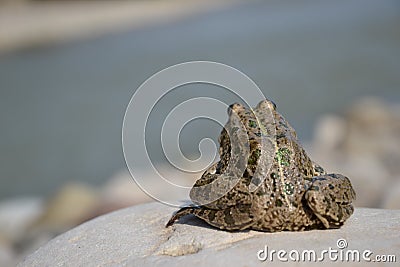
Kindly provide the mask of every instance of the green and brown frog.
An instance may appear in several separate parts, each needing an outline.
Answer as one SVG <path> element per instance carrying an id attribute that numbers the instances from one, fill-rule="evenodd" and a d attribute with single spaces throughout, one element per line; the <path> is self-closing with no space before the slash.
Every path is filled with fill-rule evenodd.
<path id="1" fill-rule="evenodd" d="M 299 142 L 295 131 L 280 113 L 276 112 L 276 105 L 271 101 L 267 99 L 258 104 L 256 108 L 252 109 L 237 103 L 231 105 L 228 109 L 229 119 L 219 138 L 220 148 L 219 152 L 220 160 L 205 171 L 201 178 L 197 180 L 190 192 L 190 197 L 195 205 L 182 208 L 174 214 L 167 224 L 168 227 L 184 215 L 193 214 L 213 226 L 222 229 L 231 231 L 249 229 L 272 232 L 285 230 L 298 231 L 319 228 L 338 228 L 351 216 L 354 210 L 352 202 L 355 198 L 355 192 L 348 178 L 340 174 L 327 174 L 324 169 L 309 158 Z"/>

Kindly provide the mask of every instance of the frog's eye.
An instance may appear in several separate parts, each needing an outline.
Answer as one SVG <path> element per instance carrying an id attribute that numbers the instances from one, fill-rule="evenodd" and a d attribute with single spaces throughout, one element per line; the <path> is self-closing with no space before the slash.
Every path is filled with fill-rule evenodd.
<path id="1" fill-rule="evenodd" d="M 228 109 L 228 114 L 231 114 L 231 111 L 235 111 L 237 114 L 238 110 L 243 109 L 243 106 L 241 104 L 237 103 L 234 103 L 230 105 Z"/>
<path id="2" fill-rule="evenodd" d="M 268 99 L 266 99 L 262 101 L 258 104 L 257 108 L 263 110 L 267 109 L 271 109 L 271 108 L 275 110 L 276 110 L 276 104 L 272 101 Z"/>

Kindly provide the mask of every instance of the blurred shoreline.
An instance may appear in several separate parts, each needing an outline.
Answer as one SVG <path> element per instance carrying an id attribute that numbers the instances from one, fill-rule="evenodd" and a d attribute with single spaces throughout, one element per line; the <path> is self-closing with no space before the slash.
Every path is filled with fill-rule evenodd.
<path id="1" fill-rule="evenodd" d="M 355 0 L 334 2 L 314 1 L 260 1 L 128 0 L 122 1 L 90 0 L 0 0 L 0 123 L 2 130 L 0 141 L 1 152 L 0 193 L 0 266 L 12 266 L 20 259 L 56 235 L 99 215 L 128 206 L 154 201 L 135 184 L 126 169 L 121 146 L 121 129 L 125 110 L 135 90 L 148 78 L 165 67 L 192 60 L 209 60 L 225 63 L 242 71 L 254 80 L 266 96 L 278 103 L 278 110 L 294 127 L 309 156 L 329 172 L 340 173 L 350 178 L 357 194 L 355 206 L 394 209 L 400 209 L 400 98 L 399 90 L 400 49 L 400 15 L 397 3 L 390 1 Z M 164 175 L 177 184 L 190 187 L 198 177 L 177 175 L 176 170 L 162 166 L 165 161 L 159 134 L 166 116 L 174 107 L 189 99 L 206 96 L 229 104 L 237 101 L 236 96 L 223 88 L 198 84 L 174 89 L 157 103 L 153 118 L 148 125 L 148 151 Z M 182 130 L 182 152 L 195 159 L 198 141 L 206 137 L 217 139 L 221 128 L 198 121 Z M 166 190 L 151 172 L 141 175 L 151 180 L 155 195 Z M 142 142 L 132 142 L 134 149 Z M 145 158 L 139 151 L 136 159 Z"/>
<path id="2" fill-rule="evenodd" d="M 37 2 L 25 1 L 5 2 L 0 1 L 0 54 L 35 47 L 67 42 L 104 35 L 109 33 L 174 22 L 195 15 L 230 6 L 238 1 L 219 0 L 215 1 L 209 0 L 198 1 L 192 0 L 178 0 L 132 1 L 116 0 L 118 1 L 44 1 Z"/>
<path id="3" fill-rule="evenodd" d="M 368 94 L 382 97 L 392 101 L 399 100 L 398 55 L 400 40 L 396 34 L 398 17 L 393 4 L 385 1 L 378 3 L 371 1 L 360 10 L 360 0 L 353 0 L 334 4 L 317 1 L 305 1 L 304 5 L 293 2 L 253 1 L 208 12 L 174 22 L 107 34 L 97 37 L 29 49 L 0 56 L 0 123 L 2 127 L 2 137 L 0 143 L 3 154 L 0 185 L 0 199 L 27 194 L 43 194 L 47 196 L 65 182 L 75 179 L 98 185 L 105 181 L 116 171 L 124 167 L 120 133 L 125 109 L 133 93 L 139 85 L 153 74 L 168 66 L 191 60 L 209 60 L 221 62 L 239 69 L 251 77 L 263 91 L 264 95 L 278 103 L 280 111 L 294 126 L 302 140 L 311 140 L 312 129 L 319 114 L 339 113 L 359 97 Z M 220 99 L 227 103 L 238 101 L 233 95 L 216 87 L 199 85 L 181 88 L 172 92 L 159 106 L 160 118 L 173 106 L 195 96 L 206 96 Z M 210 135 L 210 128 L 194 124 L 193 131 L 182 139 L 182 145 L 190 149 L 194 139 Z M 162 119 L 154 119 L 151 126 L 155 133 L 162 125 Z M 157 162 L 163 162 L 157 146 L 151 150 Z M 66 8 L 69 17 L 74 18 L 73 13 Z M 213 137 L 219 136 L 216 126 Z M 148 2 L 165 4 L 156 0 Z"/>

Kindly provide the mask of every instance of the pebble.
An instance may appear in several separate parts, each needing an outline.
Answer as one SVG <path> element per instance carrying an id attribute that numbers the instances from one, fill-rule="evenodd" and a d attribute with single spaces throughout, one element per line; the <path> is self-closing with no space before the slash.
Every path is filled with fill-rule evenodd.
<path id="1" fill-rule="evenodd" d="M 0 202 L 0 239 L 5 240 L 12 244 L 17 242 L 23 238 L 25 233 L 28 229 L 31 224 L 41 216 L 44 212 L 44 203 L 42 199 L 37 197 L 24 197 L 20 198 L 15 198 Z"/>
<path id="2" fill-rule="evenodd" d="M 65 185 L 52 197 L 47 200 L 46 203 L 45 209 L 42 215 L 31 227 L 35 229 L 43 229 L 54 232 L 60 231 L 64 231 L 79 224 L 92 217 L 93 210 L 97 207 L 99 200 L 98 192 L 94 189 L 86 185 L 79 183 L 70 183 Z"/>
<path id="3" fill-rule="evenodd" d="M 385 195 L 383 202 L 383 208 L 388 209 L 400 209 L 400 177 L 398 177 L 396 181 L 390 187 L 388 191 Z"/>

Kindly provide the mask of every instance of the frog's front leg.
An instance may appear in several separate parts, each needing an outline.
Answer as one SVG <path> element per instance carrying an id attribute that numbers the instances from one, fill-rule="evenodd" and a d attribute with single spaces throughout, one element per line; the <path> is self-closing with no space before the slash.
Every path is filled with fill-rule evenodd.
<path id="1" fill-rule="evenodd" d="M 355 193 L 348 178 L 339 174 L 327 174 L 319 176 L 313 178 L 311 184 L 306 192 L 304 196 L 306 202 L 313 212 L 316 215 L 326 228 L 337 228 L 340 226 L 350 217 L 354 210 L 352 202 L 355 198 Z"/>

